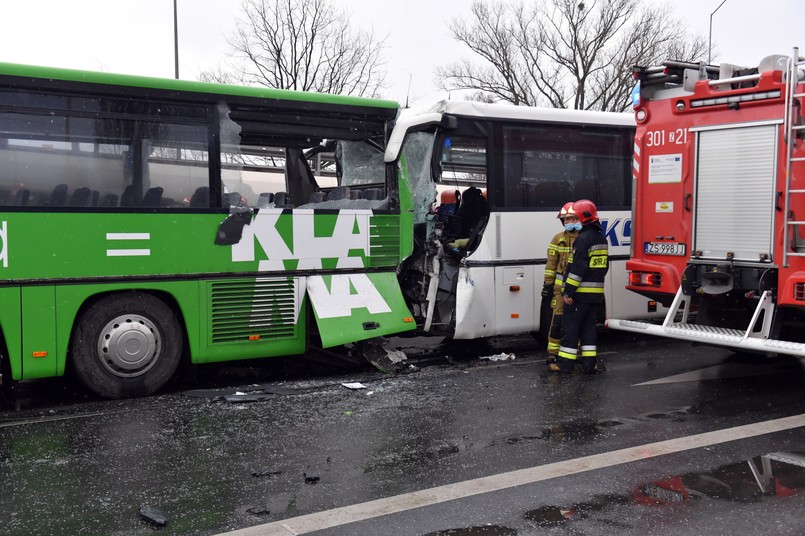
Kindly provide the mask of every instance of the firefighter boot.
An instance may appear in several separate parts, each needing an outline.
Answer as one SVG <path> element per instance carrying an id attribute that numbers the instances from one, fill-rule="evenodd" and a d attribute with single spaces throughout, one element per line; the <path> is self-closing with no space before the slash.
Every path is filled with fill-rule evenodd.
<path id="1" fill-rule="evenodd" d="M 583 374 L 595 374 L 598 370 L 596 362 L 597 361 L 596 357 L 592 356 L 583 356 L 581 360 L 582 370 Z"/>
<path id="2" fill-rule="evenodd" d="M 568 359 L 560 357 L 557 357 L 555 363 L 551 363 L 548 367 L 549 372 L 557 373 L 568 374 L 572 373 L 575 363 L 573 360 Z"/>

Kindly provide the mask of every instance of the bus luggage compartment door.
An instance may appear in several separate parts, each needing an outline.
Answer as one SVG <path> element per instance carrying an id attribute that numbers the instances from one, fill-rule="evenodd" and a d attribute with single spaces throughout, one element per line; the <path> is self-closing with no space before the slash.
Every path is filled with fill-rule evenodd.
<path id="1" fill-rule="evenodd" d="M 395 273 L 391 272 L 381 273 L 361 273 L 307 276 L 307 289 L 313 308 L 323 346 L 325 348 L 415 329 L 416 325 L 411 314 L 406 305 Z"/>
<path id="2" fill-rule="evenodd" d="M 495 267 L 495 304 L 497 332 L 501 334 L 515 334 L 534 330 L 536 325 L 535 318 L 535 305 L 534 272 L 533 266 L 518 266 L 514 267 Z"/>

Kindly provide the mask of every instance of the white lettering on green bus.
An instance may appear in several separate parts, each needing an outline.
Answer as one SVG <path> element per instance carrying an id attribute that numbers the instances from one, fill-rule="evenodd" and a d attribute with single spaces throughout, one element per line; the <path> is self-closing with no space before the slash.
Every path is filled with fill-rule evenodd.
<path id="1" fill-rule="evenodd" d="M 278 231 L 277 224 L 283 215 L 280 210 L 260 210 L 249 225 L 244 227 L 241 240 L 232 247 L 232 262 L 254 262 L 256 258 L 256 244 L 258 244 L 267 259 L 259 261 L 258 271 L 280 271 L 285 269 L 284 260 L 299 259 L 298 269 L 322 269 L 322 258 L 338 258 L 336 268 L 359 268 L 364 267 L 363 257 L 355 255 L 357 250 L 368 257 L 369 251 L 369 219 L 372 214 L 370 210 L 352 210 L 339 212 L 331 236 L 314 236 L 314 211 L 298 210 L 283 216 L 292 218 L 292 243 L 288 244 Z"/>
<path id="2" fill-rule="evenodd" d="M 7 222 L 4 220 L 0 226 L 0 240 L 2 243 L 2 249 L 0 249 L 0 261 L 2 261 L 2 265 L 4 268 L 8 268 L 7 239 Z"/>
<path id="3" fill-rule="evenodd" d="M 316 295 L 316 312 L 319 319 L 350 317 L 353 309 L 364 308 L 368 310 L 370 314 L 379 314 L 388 313 L 392 311 L 389 305 L 366 274 L 344 274 L 331 276 L 330 286 L 328 290 L 325 280 L 325 276 L 308 276 L 307 285 L 309 293 Z"/>

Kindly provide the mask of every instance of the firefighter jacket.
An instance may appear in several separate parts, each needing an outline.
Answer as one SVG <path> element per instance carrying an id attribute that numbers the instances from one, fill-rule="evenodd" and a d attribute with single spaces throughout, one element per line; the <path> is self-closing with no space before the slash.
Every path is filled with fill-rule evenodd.
<path id="1" fill-rule="evenodd" d="M 561 291 L 564 275 L 573 244 L 578 234 L 577 232 L 562 231 L 554 236 L 548 247 L 544 281 L 544 286 L 553 285 L 556 291 Z"/>
<path id="2" fill-rule="evenodd" d="M 564 278 L 563 295 L 585 303 L 602 303 L 604 299 L 604 289 L 605 279 L 608 269 L 608 246 L 599 222 L 594 222 L 583 227 L 573 245 L 571 256 L 568 260 L 568 267 Z"/>

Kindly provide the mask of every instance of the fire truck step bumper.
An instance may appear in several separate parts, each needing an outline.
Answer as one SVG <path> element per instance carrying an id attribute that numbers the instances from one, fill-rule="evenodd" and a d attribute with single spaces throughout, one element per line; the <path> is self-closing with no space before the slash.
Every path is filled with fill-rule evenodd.
<path id="1" fill-rule="evenodd" d="M 740 330 L 677 323 L 670 326 L 665 326 L 634 321 L 617 319 L 608 319 L 605 324 L 607 328 L 687 341 L 731 347 L 743 351 L 752 352 L 786 354 L 805 358 L 805 344 L 796 342 L 748 337 Z"/>

